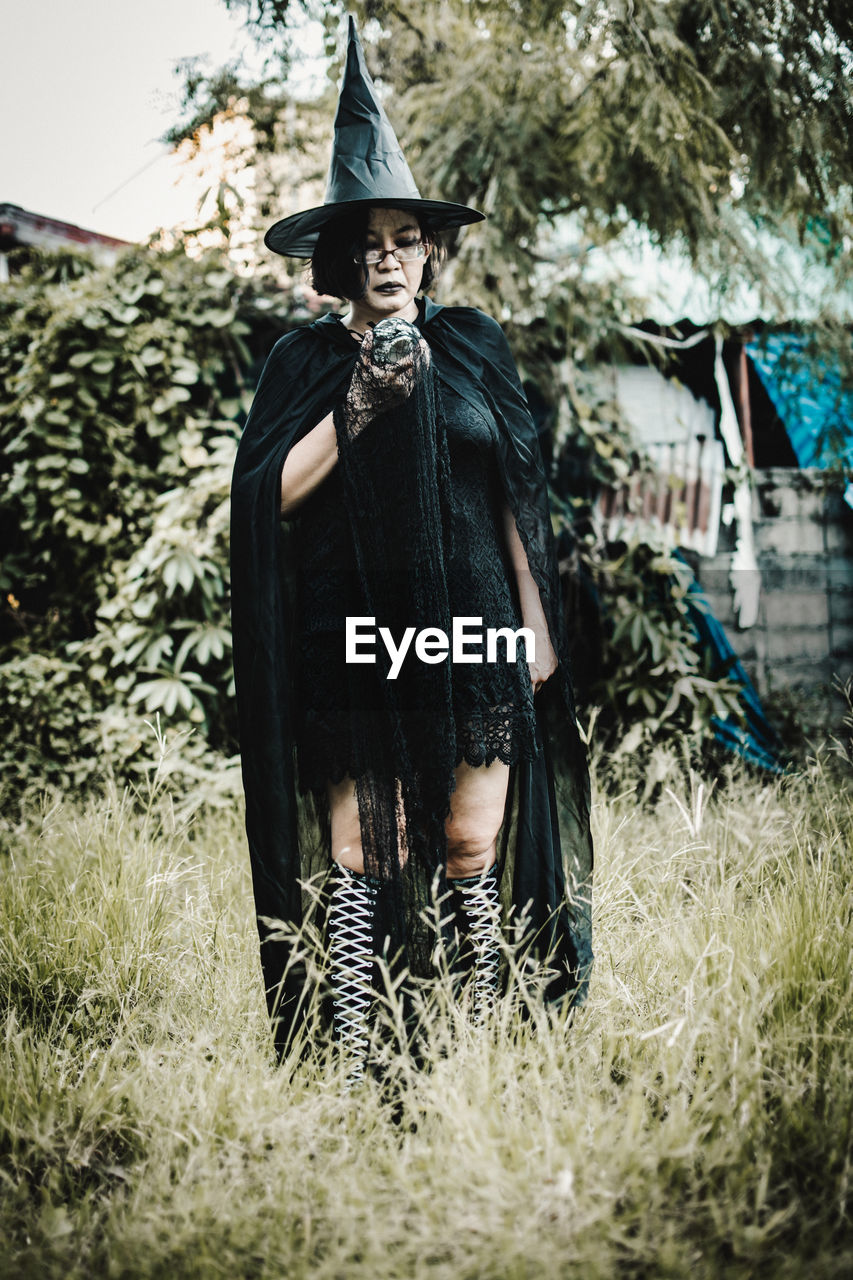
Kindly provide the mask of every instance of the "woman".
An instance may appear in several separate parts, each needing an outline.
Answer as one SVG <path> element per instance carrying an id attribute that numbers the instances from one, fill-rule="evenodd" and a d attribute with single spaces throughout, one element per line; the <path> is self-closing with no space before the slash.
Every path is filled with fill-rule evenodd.
<path id="1" fill-rule="evenodd" d="M 519 936 L 533 956 L 549 956 L 547 995 L 582 994 L 590 966 L 589 903 L 592 857 L 585 764 L 574 721 L 544 478 L 536 436 L 504 337 L 495 322 L 470 308 L 443 308 L 418 295 L 432 283 L 439 252 L 437 230 L 482 219 L 475 209 L 421 198 L 370 81 L 352 20 L 347 65 L 338 112 L 326 203 L 273 226 L 266 243 L 278 252 L 312 257 L 315 288 L 346 299 L 346 308 L 280 340 L 265 368 L 237 458 L 233 492 L 232 561 L 235 661 L 249 836 L 267 990 L 284 1045 L 306 1007 L 306 976 L 287 938 L 302 917 L 302 882 L 315 866 L 296 818 L 296 785 L 313 801 L 320 832 L 319 861 L 333 867 L 328 923 L 335 1031 L 350 1055 L 351 1080 L 363 1071 L 374 955 L 383 951 L 416 973 L 428 973 L 436 945 L 425 914 L 435 893 L 442 905 L 439 931 L 457 948 L 456 963 L 470 972 L 475 1017 L 485 1017 L 497 986 L 500 878 L 520 919 Z M 297 600 L 286 601 L 280 571 L 284 550 L 276 525 L 281 516 L 291 524 Z M 558 798 L 550 758 L 549 714 L 561 738 L 563 795 Z M 471 638 L 474 619 L 501 635 L 478 661 Z M 440 638 L 461 635 L 451 655 Z M 510 638 L 525 628 L 514 655 Z"/>

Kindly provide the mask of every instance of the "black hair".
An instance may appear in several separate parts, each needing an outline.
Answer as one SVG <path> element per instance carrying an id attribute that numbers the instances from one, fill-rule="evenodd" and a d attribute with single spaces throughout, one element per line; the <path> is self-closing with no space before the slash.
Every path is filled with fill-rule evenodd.
<path id="1" fill-rule="evenodd" d="M 369 213 L 369 208 L 358 214 L 342 215 L 331 220 L 320 232 L 311 261 L 311 285 L 318 293 L 351 301 L 357 300 L 364 295 L 368 281 L 368 268 L 352 260 L 364 252 Z M 422 215 L 415 214 L 423 238 L 430 242 L 430 251 L 425 259 L 420 290 L 427 291 L 435 281 L 445 254 L 444 248 L 437 234 Z"/>

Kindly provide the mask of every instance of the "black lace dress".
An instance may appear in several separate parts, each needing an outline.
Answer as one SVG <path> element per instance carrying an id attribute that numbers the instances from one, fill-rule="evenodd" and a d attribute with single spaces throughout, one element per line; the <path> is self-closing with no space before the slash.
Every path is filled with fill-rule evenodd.
<path id="1" fill-rule="evenodd" d="M 486 765 L 498 760 L 508 765 L 537 757 L 534 701 L 522 639 L 518 644 L 515 662 L 509 661 L 505 640 L 497 639 L 495 662 L 487 661 L 485 639 L 487 628 L 518 630 L 522 623 L 503 530 L 504 506 L 496 458 L 496 425 L 445 384 L 440 392 L 450 460 L 449 511 L 446 570 L 448 600 L 451 616 L 483 619 L 469 630 L 483 633 L 483 646 L 469 644 L 468 652 L 482 652 L 482 663 L 452 663 L 452 698 L 456 740 L 456 764 Z M 380 698 L 355 706 L 345 658 L 345 617 L 370 615 L 360 590 L 348 515 L 344 501 L 340 471 L 337 467 L 300 509 L 295 522 L 297 549 L 298 676 L 296 682 L 296 738 L 300 789 L 322 794 L 327 783 L 353 774 L 350 725 L 353 716 L 363 717 L 361 727 L 375 723 L 378 734 L 383 713 Z M 405 661 L 418 662 L 412 644 Z"/>

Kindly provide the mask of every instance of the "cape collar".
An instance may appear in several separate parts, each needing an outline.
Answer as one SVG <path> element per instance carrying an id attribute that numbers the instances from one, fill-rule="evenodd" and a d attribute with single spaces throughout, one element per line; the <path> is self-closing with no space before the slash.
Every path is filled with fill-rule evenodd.
<path id="1" fill-rule="evenodd" d="M 341 349 L 356 350 L 350 333 L 345 329 L 338 312 L 329 312 L 313 323 L 311 327 L 317 331 L 332 344 Z M 425 295 L 417 299 L 418 307 L 418 316 L 414 322 L 419 329 L 424 330 L 444 309 L 444 305 L 436 302 Z"/>
<path id="2" fill-rule="evenodd" d="M 443 304 L 437 303 L 424 294 L 423 300 L 423 310 L 419 315 L 418 327 L 422 327 L 427 324 L 444 309 Z"/>

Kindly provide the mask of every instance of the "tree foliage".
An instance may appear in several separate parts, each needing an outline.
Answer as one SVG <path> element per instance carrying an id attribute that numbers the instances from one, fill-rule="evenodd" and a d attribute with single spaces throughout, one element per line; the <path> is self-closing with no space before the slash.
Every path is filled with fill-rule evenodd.
<path id="1" fill-rule="evenodd" d="M 631 223 L 644 227 L 657 242 L 684 244 L 695 261 L 718 273 L 724 264 L 773 288 L 772 265 L 744 255 L 743 228 L 756 223 L 798 237 L 805 250 L 845 273 L 849 270 L 853 160 L 853 24 L 844 6 L 828 0 L 513 0 L 361 0 L 345 6 L 359 17 L 371 67 L 381 81 L 391 115 L 424 193 L 480 206 L 489 216 L 488 224 L 465 233 L 452 289 L 482 302 L 493 313 L 526 307 L 541 315 L 543 296 L 559 312 L 572 304 L 559 290 L 568 239 L 576 248 L 609 240 Z M 330 44 L 340 27 L 344 5 L 230 0 L 269 45 L 296 59 L 306 13 L 323 18 Z"/>

